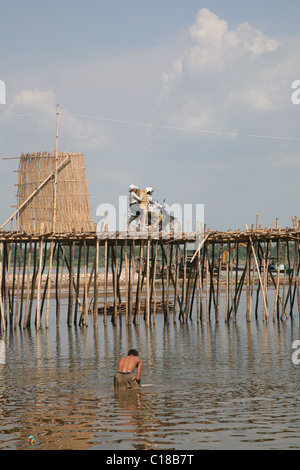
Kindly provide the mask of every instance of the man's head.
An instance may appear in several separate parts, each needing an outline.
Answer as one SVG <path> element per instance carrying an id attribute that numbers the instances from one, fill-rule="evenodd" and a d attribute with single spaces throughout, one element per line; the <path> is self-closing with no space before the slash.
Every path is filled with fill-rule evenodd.
<path id="1" fill-rule="evenodd" d="M 139 188 L 138 187 L 132 184 L 129 186 L 129 192 L 137 192 L 135 191 Z"/>
<path id="2" fill-rule="evenodd" d="M 128 356 L 132 355 L 134 356 L 138 356 L 138 351 L 134 349 L 130 349 L 128 352 Z"/>

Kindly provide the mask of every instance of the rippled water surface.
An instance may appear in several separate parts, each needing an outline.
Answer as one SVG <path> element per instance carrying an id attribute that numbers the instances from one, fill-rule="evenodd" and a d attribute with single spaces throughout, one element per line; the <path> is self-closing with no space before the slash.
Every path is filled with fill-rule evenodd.
<path id="1" fill-rule="evenodd" d="M 300 338 L 298 315 L 292 320 L 267 324 L 253 320 L 247 324 L 241 312 L 236 323 L 212 322 L 205 325 L 194 322 L 164 325 L 162 316 L 157 315 L 156 324 L 146 328 L 142 319 L 139 326 L 127 326 L 121 321 L 116 328 L 109 322 L 105 328 L 100 316 L 97 330 L 90 324 L 89 328 L 66 327 L 64 314 L 58 329 L 53 321 L 49 329 L 14 330 L 1 337 L 0 376 L 0 449 L 103 449 L 107 450 L 182 449 L 298 449 L 300 442 L 300 414 L 299 410 L 300 366 L 292 363 L 292 342 Z M 120 357 L 131 347 L 137 348 L 144 363 L 141 390 L 125 396 L 115 396 L 112 388 L 114 372 Z M 29 446 L 28 439 L 29 434 L 37 440 L 34 446 Z"/>

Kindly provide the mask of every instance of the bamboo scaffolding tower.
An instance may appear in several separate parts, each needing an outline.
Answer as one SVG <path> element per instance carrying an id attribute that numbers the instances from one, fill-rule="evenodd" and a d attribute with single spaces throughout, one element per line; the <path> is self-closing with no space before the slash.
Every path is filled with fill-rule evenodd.
<path id="1" fill-rule="evenodd" d="M 1 227 L 2 230 L 12 218 L 17 215 L 17 231 L 27 233 L 53 233 L 87 232 L 92 230 L 93 226 L 86 176 L 85 172 L 84 155 L 77 153 L 45 153 L 21 154 L 18 172 L 17 209 L 14 213 Z"/>

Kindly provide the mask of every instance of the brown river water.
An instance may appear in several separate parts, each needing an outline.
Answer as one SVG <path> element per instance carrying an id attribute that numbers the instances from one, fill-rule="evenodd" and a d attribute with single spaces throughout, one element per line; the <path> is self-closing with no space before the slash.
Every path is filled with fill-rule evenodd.
<path id="1" fill-rule="evenodd" d="M 103 326 L 103 318 L 99 315 L 98 328 L 94 329 L 91 318 L 89 327 L 66 327 L 66 315 L 62 314 L 59 328 L 52 319 L 49 328 L 8 330 L 5 336 L 0 334 L 0 450 L 52 450 L 67 449 L 119 451 L 128 450 L 300 449 L 300 365 L 292 363 L 293 342 L 300 339 L 298 311 L 293 319 L 267 324 L 260 320 L 247 323 L 241 306 L 236 323 L 227 324 L 221 319 L 219 323 L 197 324 L 196 319 L 187 323 L 164 324 L 162 315 L 157 315 L 155 324 L 147 328 L 142 319 L 140 325 L 126 326 L 123 320 L 115 327 L 109 320 L 107 326 Z M 131 348 L 137 348 L 144 363 L 142 374 L 142 389 L 124 396 L 115 396 L 112 386 L 114 374 L 119 358 Z M 33 446 L 28 439 L 30 435 L 34 437 Z"/>

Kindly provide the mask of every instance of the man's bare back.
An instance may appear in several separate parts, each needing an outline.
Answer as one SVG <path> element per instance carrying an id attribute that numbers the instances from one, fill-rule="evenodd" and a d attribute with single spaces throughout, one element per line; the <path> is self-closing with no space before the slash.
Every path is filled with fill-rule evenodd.
<path id="1" fill-rule="evenodd" d="M 140 361 L 138 357 L 132 356 L 126 356 L 121 359 L 118 366 L 118 372 L 133 372 L 135 368 L 136 368 Z"/>

